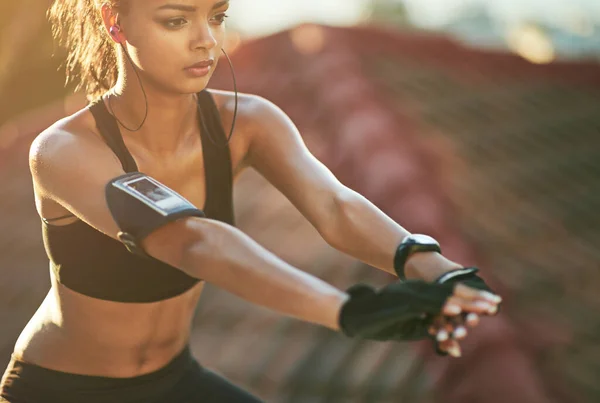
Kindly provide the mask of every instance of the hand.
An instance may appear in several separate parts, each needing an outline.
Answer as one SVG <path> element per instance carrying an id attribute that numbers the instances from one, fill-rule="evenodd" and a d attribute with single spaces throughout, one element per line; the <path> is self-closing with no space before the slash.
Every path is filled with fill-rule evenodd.
<path id="1" fill-rule="evenodd" d="M 474 289 L 463 284 L 457 283 L 452 296 L 448 298 L 441 312 L 443 313 L 433 318 L 429 327 L 428 332 L 435 340 L 439 352 L 443 354 L 448 354 L 455 357 L 460 357 L 461 351 L 459 341 L 464 339 L 468 333 L 467 329 L 477 326 L 481 315 L 493 315 L 497 313 L 501 298 L 487 291 Z"/>
<path id="2" fill-rule="evenodd" d="M 466 337 L 468 333 L 468 329 L 477 326 L 481 315 L 495 315 L 502 298 L 494 294 L 490 288 L 481 277 L 477 276 L 478 269 L 473 267 L 465 268 L 449 260 L 438 253 L 422 253 L 413 255 L 408 263 L 407 270 L 413 276 L 437 283 L 457 284 L 452 296 L 445 304 L 441 314 L 431 319 L 428 333 L 435 341 L 435 347 L 437 352 L 442 355 L 448 354 L 458 358 L 461 354 L 460 346 L 458 342 Z"/>
<path id="3" fill-rule="evenodd" d="M 404 341 L 424 339 L 428 337 L 427 330 L 431 323 L 430 319 L 437 315 L 457 315 L 462 312 L 474 311 L 481 312 L 486 310 L 476 306 L 476 298 L 469 299 L 472 290 L 467 287 L 460 287 L 457 293 L 455 284 L 439 284 L 427 282 L 420 280 L 407 280 L 409 281 L 392 283 L 378 290 L 363 284 L 355 285 L 348 290 L 350 297 L 341 309 L 339 318 L 340 328 L 346 336 L 375 340 L 400 340 Z M 473 291 L 478 297 L 481 292 Z"/>

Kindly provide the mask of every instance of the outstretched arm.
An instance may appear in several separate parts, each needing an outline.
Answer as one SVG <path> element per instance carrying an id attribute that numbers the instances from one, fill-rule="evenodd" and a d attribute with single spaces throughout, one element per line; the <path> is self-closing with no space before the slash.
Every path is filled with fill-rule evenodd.
<path id="1" fill-rule="evenodd" d="M 415 282 L 397 284 L 379 291 L 363 287 L 350 295 L 284 262 L 232 226 L 205 218 L 187 217 L 167 224 L 151 232 L 142 242 L 146 253 L 177 268 L 193 277 L 206 280 L 248 301 L 271 309 L 283 314 L 336 330 L 343 330 L 346 335 L 384 340 L 396 337 L 404 339 L 424 336 L 422 315 L 443 313 L 452 314 L 454 304 L 460 309 L 477 313 L 484 310 L 476 304 L 489 298 L 483 293 L 473 292 L 458 299 L 457 290 L 446 285 Z M 56 125 L 39 136 L 31 147 L 30 164 L 37 201 L 58 204 L 98 230 L 114 238 L 118 238 L 119 227 L 112 217 L 105 195 L 105 186 L 124 173 L 117 158 L 99 138 L 88 133 L 77 134 Z"/>
<path id="2" fill-rule="evenodd" d="M 287 115 L 276 106 L 268 101 L 255 96 L 252 102 L 256 105 L 250 109 L 254 112 L 249 153 L 251 165 L 286 196 L 313 225 L 331 246 L 368 264 L 394 274 L 393 260 L 396 249 L 402 240 L 410 233 L 389 217 L 363 196 L 345 186 L 320 162 L 312 155 L 305 145 L 296 127 Z M 416 254 L 408 260 L 405 271 L 408 278 L 422 279 L 430 281 L 451 270 L 462 267 L 437 253 Z"/>
<path id="3" fill-rule="evenodd" d="M 156 258 L 232 293 L 247 301 L 273 310 L 291 317 L 327 327 L 333 330 L 339 330 L 338 320 L 341 308 L 348 295 L 327 283 L 290 265 L 262 247 L 240 230 L 218 221 L 206 219 L 189 218 L 172 223 L 151 234 L 144 243 L 145 249 Z"/>
<path id="4" fill-rule="evenodd" d="M 168 224 L 151 233 L 143 243 L 145 251 L 150 255 L 179 269 L 193 277 L 203 279 L 250 302 L 266 307 L 285 315 L 338 330 L 338 319 L 342 304 L 347 300 L 347 294 L 319 279 L 289 265 L 259 245 L 234 227 L 209 219 L 189 217 Z M 57 128 L 51 128 L 36 139 L 31 148 L 30 163 L 37 199 L 59 204 L 96 229 L 116 239 L 119 229 L 112 216 L 106 200 L 105 187 L 111 180 L 124 174 L 120 164 L 110 149 L 98 137 L 88 134 L 76 134 Z"/>
<path id="5" fill-rule="evenodd" d="M 377 268 L 396 274 L 393 263 L 398 245 L 409 233 L 364 197 L 340 183 L 334 175 L 309 152 L 292 120 L 277 107 L 265 99 L 255 97 L 251 99 L 253 115 L 245 118 L 252 123 L 245 126 L 251 128 L 249 154 L 249 163 L 283 193 L 313 225 L 331 246 Z M 472 288 L 464 287 L 465 296 L 458 291 L 447 301 L 445 314 L 451 316 L 470 311 L 466 318 L 456 317 L 449 319 L 443 315 L 436 317 L 429 332 L 439 341 L 438 348 L 455 356 L 460 356 L 460 348 L 456 340 L 464 338 L 467 333 L 466 326 L 475 327 L 479 320 L 478 314 L 494 313 L 500 300 L 490 295 L 490 299 L 475 306 L 470 303 L 475 292 Z M 435 280 L 445 273 L 463 267 L 436 252 L 412 254 L 404 266 L 404 273 L 408 279 Z"/>

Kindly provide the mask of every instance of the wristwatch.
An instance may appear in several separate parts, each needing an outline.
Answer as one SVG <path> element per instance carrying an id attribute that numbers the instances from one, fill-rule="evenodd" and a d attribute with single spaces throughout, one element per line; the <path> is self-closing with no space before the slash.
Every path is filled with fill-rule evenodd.
<path id="1" fill-rule="evenodd" d="M 410 256 L 411 256 L 415 253 L 426 252 L 436 252 L 441 253 L 441 249 L 439 243 L 433 238 L 427 235 L 419 234 L 412 234 L 405 237 L 397 248 L 394 258 L 394 268 L 398 276 L 402 280 L 406 280 L 405 271 L 405 265 Z"/>

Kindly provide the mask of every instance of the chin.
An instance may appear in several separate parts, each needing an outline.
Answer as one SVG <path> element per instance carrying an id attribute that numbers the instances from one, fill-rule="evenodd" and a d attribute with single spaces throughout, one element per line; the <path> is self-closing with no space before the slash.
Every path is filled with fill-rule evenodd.
<path id="1" fill-rule="evenodd" d="M 183 82 L 175 83 L 165 83 L 167 84 L 162 86 L 162 91 L 170 94 L 181 95 L 188 95 L 195 94 L 202 91 L 207 88 L 208 80 L 205 80 L 201 82 L 196 81 L 195 83 L 181 83 Z"/>
<path id="2" fill-rule="evenodd" d="M 202 91 L 207 88 L 209 82 L 212 74 L 204 77 L 193 78 L 187 77 L 189 76 L 178 77 L 174 80 L 175 75 L 171 75 L 170 77 L 156 77 L 148 80 L 158 91 L 172 94 L 185 95 L 194 94 Z"/>
<path id="3" fill-rule="evenodd" d="M 192 94 L 200 92 L 207 88 L 210 81 L 211 75 L 199 78 L 192 78 L 194 79 L 186 78 L 185 80 L 180 82 L 178 86 L 179 92 L 186 94 Z"/>

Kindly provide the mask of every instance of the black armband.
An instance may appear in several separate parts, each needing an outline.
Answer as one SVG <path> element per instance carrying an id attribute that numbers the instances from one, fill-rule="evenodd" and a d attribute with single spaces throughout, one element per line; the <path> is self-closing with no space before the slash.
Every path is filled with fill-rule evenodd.
<path id="1" fill-rule="evenodd" d="M 110 181 L 105 188 L 105 194 L 108 207 L 120 230 L 118 237 L 130 252 L 143 256 L 148 256 L 141 246 L 142 240 L 155 230 L 171 222 L 184 217 L 205 217 L 204 213 L 176 192 L 144 174 L 135 172 L 120 176 Z"/>

